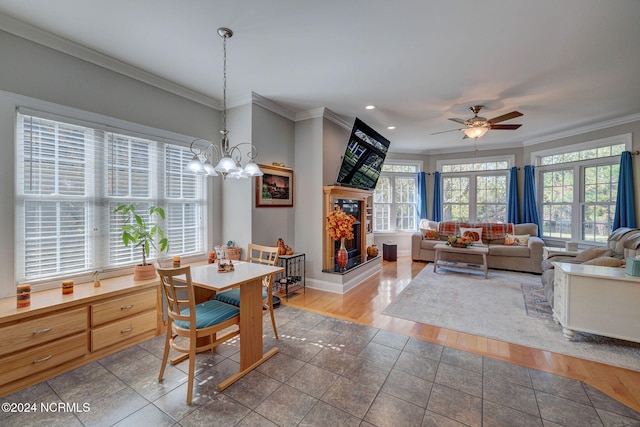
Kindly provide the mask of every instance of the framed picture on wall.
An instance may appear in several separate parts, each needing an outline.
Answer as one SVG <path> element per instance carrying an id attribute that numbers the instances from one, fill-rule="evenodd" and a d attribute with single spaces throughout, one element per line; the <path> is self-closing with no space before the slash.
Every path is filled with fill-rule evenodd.
<path id="1" fill-rule="evenodd" d="M 259 165 L 264 175 L 256 177 L 256 207 L 293 207 L 293 169 L 278 166 L 268 165 Z"/>

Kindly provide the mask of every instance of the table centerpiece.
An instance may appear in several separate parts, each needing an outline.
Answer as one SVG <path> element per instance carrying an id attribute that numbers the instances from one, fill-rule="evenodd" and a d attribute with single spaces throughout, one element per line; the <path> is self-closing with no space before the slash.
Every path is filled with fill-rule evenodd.
<path id="1" fill-rule="evenodd" d="M 446 243 L 448 246 L 460 248 L 466 248 L 473 245 L 473 241 L 474 240 L 469 237 L 465 236 L 454 235 L 450 235 L 452 236 L 449 236 Z"/>

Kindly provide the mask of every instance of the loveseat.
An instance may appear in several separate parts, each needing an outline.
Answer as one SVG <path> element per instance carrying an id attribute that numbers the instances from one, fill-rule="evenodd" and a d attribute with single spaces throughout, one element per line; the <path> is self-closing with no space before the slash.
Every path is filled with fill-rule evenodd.
<path id="1" fill-rule="evenodd" d="M 552 307 L 554 303 L 554 262 L 594 265 L 603 266 L 613 268 L 624 268 L 626 258 L 634 258 L 640 254 L 640 229 L 623 227 L 615 230 L 609 235 L 606 246 L 594 246 L 586 249 L 576 256 L 559 255 L 555 255 L 543 260 L 541 265 L 542 271 L 542 275 L 541 279 L 543 287 L 544 294 Z"/>
<path id="2" fill-rule="evenodd" d="M 482 228 L 482 243 L 487 245 L 489 250 L 487 257 L 488 268 L 492 268 L 535 273 L 542 273 L 541 266 L 544 243 L 538 236 L 538 225 L 531 223 L 522 224 L 504 223 L 472 223 L 456 221 L 445 221 L 439 222 L 422 220 L 420 224 L 420 231 L 412 234 L 412 260 L 417 261 L 424 261 L 433 262 L 435 254 L 434 246 L 439 243 L 445 243 L 450 235 L 462 235 L 461 229 L 472 229 Z M 465 262 L 469 261 L 465 254 L 453 253 L 442 253 L 441 258 L 446 261 Z"/>

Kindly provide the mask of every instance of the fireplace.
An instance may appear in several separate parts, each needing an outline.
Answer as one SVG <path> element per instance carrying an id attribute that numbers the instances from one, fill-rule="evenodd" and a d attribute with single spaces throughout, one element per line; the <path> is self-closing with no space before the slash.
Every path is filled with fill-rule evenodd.
<path id="1" fill-rule="evenodd" d="M 349 261 L 346 268 L 349 268 L 349 263 L 353 264 L 354 260 L 363 254 L 363 250 L 360 237 L 361 233 L 361 221 L 360 221 L 363 202 L 358 200 L 348 199 L 334 199 L 334 209 L 337 205 L 348 214 L 353 216 L 357 219 L 353 226 L 354 237 L 353 239 L 345 240 L 345 246 L 347 250 Z M 335 241 L 334 254 L 340 246 L 340 241 Z"/>
<path id="2" fill-rule="evenodd" d="M 371 197 L 371 191 L 335 186 L 324 186 L 324 214 L 325 218 L 336 206 L 340 206 L 345 212 L 355 217 L 356 221 L 353 226 L 354 238 L 349 240 L 345 240 L 345 245 L 348 255 L 347 271 L 361 264 L 366 261 L 366 232 L 366 213 L 367 199 Z M 324 249 L 323 270 L 327 272 L 345 272 L 337 267 L 335 261 L 335 255 L 337 250 L 340 246 L 340 241 L 334 241 L 324 229 Z"/>

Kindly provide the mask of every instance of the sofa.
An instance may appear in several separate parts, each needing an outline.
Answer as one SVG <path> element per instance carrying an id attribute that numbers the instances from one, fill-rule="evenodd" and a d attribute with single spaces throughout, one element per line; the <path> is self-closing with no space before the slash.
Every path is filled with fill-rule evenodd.
<path id="1" fill-rule="evenodd" d="M 482 243 L 487 245 L 489 250 L 487 257 L 488 268 L 509 270 L 534 273 L 542 273 L 541 266 L 544 243 L 542 239 L 538 237 L 538 225 L 531 223 L 520 224 L 506 223 L 472 223 L 457 221 L 445 221 L 439 222 L 422 220 L 420 224 L 420 231 L 412 234 L 411 254 L 414 261 L 422 261 L 433 262 L 435 254 L 434 246 L 439 243 L 445 243 L 450 235 L 462 235 L 461 229 L 482 228 Z M 465 254 L 453 253 L 441 253 L 441 259 L 446 261 L 467 262 L 469 258 Z M 509 237 L 506 243 L 511 243 L 513 236 L 528 236 L 528 238 L 522 238 L 522 244 L 505 244 L 505 238 Z"/>
<path id="2" fill-rule="evenodd" d="M 595 246 L 585 249 L 578 256 L 556 255 L 552 256 L 544 260 L 541 265 L 542 271 L 542 275 L 541 279 L 545 296 L 553 308 L 554 300 L 554 262 L 594 265 L 603 266 L 613 268 L 624 268 L 626 258 L 634 258 L 640 254 L 640 229 L 623 227 L 615 230 L 609 235 L 606 246 Z"/>

